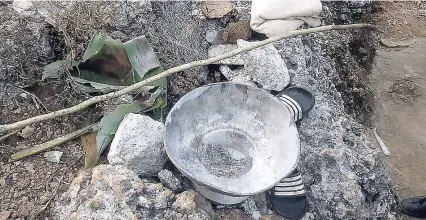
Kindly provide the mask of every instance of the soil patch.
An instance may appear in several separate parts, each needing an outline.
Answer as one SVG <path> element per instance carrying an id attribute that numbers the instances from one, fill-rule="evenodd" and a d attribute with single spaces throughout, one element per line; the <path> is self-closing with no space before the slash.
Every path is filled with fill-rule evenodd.
<path id="1" fill-rule="evenodd" d="M 426 112 L 424 108 L 426 101 L 423 96 L 426 94 L 426 72 L 424 68 L 424 60 L 426 56 L 426 39 L 416 39 L 417 43 L 412 43 L 409 48 L 405 48 L 400 50 L 379 50 L 376 59 L 376 64 L 373 69 L 372 80 L 372 87 L 375 91 L 375 98 L 376 106 L 374 120 L 377 124 L 379 134 L 389 149 L 391 154 L 388 160 L 388 170 L 395 184 L 397 193 L 402 199 L 414 196 L 424 195 L 426 186 L 426 171 L 424 168 L 424 158 L 426 158 L 426 132 L 423 127 L 426 122 Z"/>
<path id="2" fill-rule="evenodd" d="M 404 101 L 413 101 L 420 95 L 419 91 L 419 87 L 415 81 L 408 75 L 406 78 L 401 78 L 396 80 L 390 87 L 389 92 L 393 95 Z"/>
<path id="3" fill-rule="evenodd" d="M 426 158 L 426 134 L 424 128 L 426 113 L 424 109 L 426 102 L 423 97 L 426 91 L 425 71 L 426 43 L 426 16 L 425 11 L 426 5 L 424 1 L 414 1 L 412 2 L 376 2 L 372 20 L 380 27 L 383 32 L 378 34 L 377 38 L 386 39 L 393 39 L 397 42 L 403 40 L 401 44 L 405 48 L 390 48 L 381 46 L 377 53 L 372 73 L 371 87 L 375 94 L 375 113 L 373 119 L 377 125 L 379 134 L 390 150 L 391 154 L 388 160 L 388 170 L 395 184 L 397 194 L 402 199 L 413 196 L 419 196 L 424 195 L 426 186 L 426 171 L 424 167 L 424 158 Z M 411 219 L 405 215 L 401 218 Z"/>

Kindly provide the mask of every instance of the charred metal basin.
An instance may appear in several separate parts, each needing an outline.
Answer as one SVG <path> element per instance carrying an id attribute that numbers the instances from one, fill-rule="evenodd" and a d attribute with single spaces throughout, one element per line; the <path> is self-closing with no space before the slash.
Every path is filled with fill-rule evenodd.
<path id="1" fill-rule="evenodd" d="M 271 188 L 294 169 L 297 163 L 300 150 L 298 131 L 287 108 L 274 96 L 263 90 L 251 86 L 228 83 L 219 83 L 203 86 L 188 93 L 177 102 L 168 115 L 166 122 L 165 149 L 170 159 L 174 164 L 184 175 L 192 180 L 197 190 L 209 199 L 222 204 L 232 204 L 241 202 L 247 197 L 267 190 Z"/>

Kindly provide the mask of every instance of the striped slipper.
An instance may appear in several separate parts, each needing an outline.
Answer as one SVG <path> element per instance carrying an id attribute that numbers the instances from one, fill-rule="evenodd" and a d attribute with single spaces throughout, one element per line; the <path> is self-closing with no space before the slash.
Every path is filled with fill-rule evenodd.
<path id="1" fill-rule="evenodd" d="M 308 114 L 313 107 L 315 103 L 315 98 L 313 94 L 307 90 L 303 88 L 295 86 L 282 90 L 277 96 L 279 100 L 283 102 L 293 116 L 294 122 L 298 123 Z"/>
<path id="2" fill-rule="evenodd" d="M 287 177 L 281 180 L 276 186 L 271 189 L 268 197 L 273 210 L 283 217 L 290 219 L 300 219 L 306 214 L 308 206 L 305 187 L 299 171 L 296 169 Z"/>
<path id="3" fill-rule="evenodd" d="M 307 206 L 306 190 L 299 171 L 296 168 L 290 175 L 283 179 L 274 187 L 270 191 L 269 196 L 269 200 L 273 210 L 285 218 L 292 219 L 301 219 L 306 214 L 308 205 Z M 283 90 L 277 96 L 285 105 L 291 113 L 296 124 L 299 125 L 301 121 L 311 110 L 315 104 L 315 98 L 313 94 L 304 88 L 294 86 Z"/>

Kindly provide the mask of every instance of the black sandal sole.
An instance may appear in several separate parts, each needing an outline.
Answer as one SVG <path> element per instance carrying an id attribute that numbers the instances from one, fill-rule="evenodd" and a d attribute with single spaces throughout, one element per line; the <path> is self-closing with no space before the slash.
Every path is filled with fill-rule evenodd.
<path id="1" fill-rule="evenodd" d="M 285 89 L 278 94 L 277 96 L 286 106 L 294 117 L 294 122 L 299 122 L 311 111 L 315 104 L 315 97 L 312 93 L 305 89 L 301 87 L 294 86 Z"/>
<path id="2" fill-rule="evenodd" d="M 285 218 L 290 219 L 301 219 L 306 213 L 308 209 L 308 205 L 307 200 L 305 188 L 299 172 L 296 169 L 290 176 L 285 178 L 272 189 L 270 194 L 268 197 L 273 210 L 278 214 Z"/>

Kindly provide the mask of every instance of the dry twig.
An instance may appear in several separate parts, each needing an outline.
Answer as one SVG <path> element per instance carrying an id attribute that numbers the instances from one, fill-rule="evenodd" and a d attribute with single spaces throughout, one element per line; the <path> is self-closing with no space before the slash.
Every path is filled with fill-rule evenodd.
<path id="1" fill-rule="evenodd" d="M 0 138 L 0 142 L 1 142 L 7 138 L 19 132 L 18 131 L 18 130 L 11 132 L 1 137 Z"/>
<path id="2" fill-rule="evenodd" d="M 13 86 L 18 89 L 24 93 L 29 95 L 31 96 L 33 100 L 35 105 L 38 107 L 38 104 L 40 104 L 43 108 L 45 111 L 49 111 L 48 110 L 41 100 L 35 95 L 33 93 L 29 92 L 22 88 L 17 86 Z"/>
<path id="3" fill-rule="evenodd" d="M 78 130 L 61 137 L 52 140 L 20 151 L 11 155 L 10 160 L 15 161 L 20 160 L 27 157 L 53 148 L 57 146 L 70 140 L 74 139 L 94 130 L 97 124 L 93 124 L 86 127 L 82 128 Z"/>
<path id="4" fill-rule="evenodd" d="M 227 53 L 214 57 L 203 60 L 195 61 L 178 66 L 167 70 L 147 79 L 122 89 L 114 92 L 91 98 L 75 106 L 31 118 L 13 123 L 12 124 L 0 125 L 0 133 L 25 127 L 25 126 L 77 112 L 96 103 L 104 101 L 130 93 L 142 87 L 162 78 L 167 77 L 175 73 L 181 72 L 196 67 L 205 66 L 221 60 L 226 59 L 250 50 L 287 38 L 307 34 L 332 30 L 343 30 L 365 28 L 372 29 L 376 29 L 375 25 L 365 24 L 352 24 L 350 25 L 333 25 L 314 28 L 291 31 L 291 32 L 272 37 L 263 41 L 257 42 L 245 47 L 242 47 Z"/>

